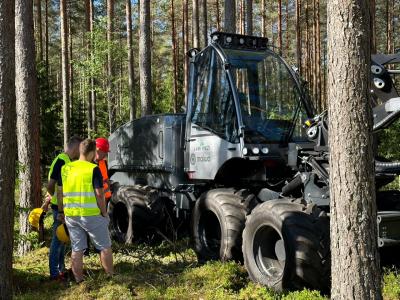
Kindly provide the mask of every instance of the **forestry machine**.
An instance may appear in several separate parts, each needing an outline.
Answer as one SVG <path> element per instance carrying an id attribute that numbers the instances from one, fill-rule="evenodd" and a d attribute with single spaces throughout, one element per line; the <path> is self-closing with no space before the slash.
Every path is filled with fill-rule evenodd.
<path id="1" fill-rule="evenodd" d="M 267 38 L 216 32 L 211 35 L 210 44 L 203 50 L 194 49 L 188 52 L 190 59 L 190 77 L 186 114 L 150 115 L 127 123 L 116 130 L 110 137 L 109 170 L 113 184 L 113 196 L 109 206 L 111 232 L 114 239 L 123 243 L 131 243 L 152 235 L 174 237 L 188 231 L 200 262 L 214 259 L 243 261 L 252 280 L 277 290 L 307 288 L 325 290 L 330 286 L 329 191 L 329 157 L 327 116 L 325 112 L 316 115 L 303 83 L 294 69 L 269 47 Z M 380 188 L 393 181 L 400 172 L 400 163 L 383 160 L 376 160 L 376 171 L 378 246 L 382 248 L 400 246 L 400 193 L 396 190 L 380 191 Z M 400 71 L 387 69 L 388 64 L 400 63 L 400 55 L 373 55 L 371 64 L 373 102 L 374 132 L 387 128 L 400 117 L 400 98 L 394 86 L 392 76 Z"/>

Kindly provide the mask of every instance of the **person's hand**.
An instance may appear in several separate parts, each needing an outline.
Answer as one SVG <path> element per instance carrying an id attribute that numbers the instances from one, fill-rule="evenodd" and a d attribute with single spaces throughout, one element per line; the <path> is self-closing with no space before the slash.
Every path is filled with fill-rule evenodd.
<path id="1" fill-rule="evenodd" d="M 102 216 L 108 220 L 109 222 L 110 220 L 109 216 L 107 212 L 103 212 L 105 213 L 102 213 Z"/>
<path id="2" fill-rule="evenodd" d="M 45 200 L 42 206 L 40 207 L 46 212 L 47 212 L 49 207 L 50 202 L 51 202 L 52 197 L 48 192 L 45 197 Z"/>
<path id="3" fill-rule="evenodd" d="M 58 212 L 58 216 L 57 217 L 58 221 L 62 222 L 60 223 L 65 223 L 65 216 L 63 212 Z"/>

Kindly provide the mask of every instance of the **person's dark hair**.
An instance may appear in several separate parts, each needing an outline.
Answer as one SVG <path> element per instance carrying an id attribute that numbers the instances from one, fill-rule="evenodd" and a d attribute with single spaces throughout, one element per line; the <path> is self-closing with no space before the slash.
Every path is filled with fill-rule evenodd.
<path id="1" fill-rule="evenodd" d="M 82 155 L 87 156 L 90 152 L 95 151 L 96 151 L 96 143 L 94 140 L 88 139 L 84 139 L 80 144 L 80 149 L 79 147 L 80 153 L 80 154 L 84 154 Z"/>
<path id="2" fill-rule="evenodd" d="M 81 143 L 84 140 L 79 136 L 75 135 L 73 136 L 69 139 L 69 140 L 67 144 L 68 148 L 69 148 Z"/>

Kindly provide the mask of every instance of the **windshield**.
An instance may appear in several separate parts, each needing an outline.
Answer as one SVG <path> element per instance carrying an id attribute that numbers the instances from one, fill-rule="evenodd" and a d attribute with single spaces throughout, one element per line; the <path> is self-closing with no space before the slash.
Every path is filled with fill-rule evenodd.
<path id="1" fill-rule="evenodd" d="M 244 125 L 245 143 L 278 143 L 287 142 L 293 132 L 292 140 L 306 140 L 306 135 L 302 125 L 306 117 L 300 98 L 300 92 L 294 79 L 285 64 L 272 52 L 259 52 L 229 49 L 224 49 L 231 67 L 230 68 L 238 93 L 241 112 Z"/>

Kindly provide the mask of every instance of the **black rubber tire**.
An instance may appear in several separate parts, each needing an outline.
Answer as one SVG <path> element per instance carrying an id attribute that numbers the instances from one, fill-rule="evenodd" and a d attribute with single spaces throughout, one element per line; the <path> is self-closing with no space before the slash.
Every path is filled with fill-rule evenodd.
<path id="1" fill-rule="evenodd" d="M 111 237 L 118 242 L 129 244 L 141 237 L 148 228 L 157 226 L 164 219 L 164 206 L 163 202 L 158 195 L 158 191 L 148 186 L 134 185 L 136 186 L 119 186 L 113 193 L 112 198 L 109 204 L 108 210 L 110 218 L 110 229 Z"/>
<path id="2" fill-rule="evenodd" d="M 244 226 L 246 214 L 256 205 L 256 199 L 254 195 L 243 190 L 238 191 L 234 189 L 215 189 L 204 193 L 197 201 L 193 210 L 192 221 L 192 237 L 195 251 L 197 255 L 199 262 L 204 262 L 210 260 L 220 260 L 224 261 L 233 260 L 242 260 L 241 246 L 242 242 L 242 233 Z"/>
<path id="3" fill-rule="evenodd" d="M 328 293 L 330 285 L 330 254 L 329 217 L 314 205 L 306 206 L 302 201 L 293 199 L 281 199 L 268 201 L 257 206 L 247 218 L 243 235 L 243 246 L 244 264 L 251 279 L 256 282 L 278 291 L 305 288 L 317 289 Z"/>

